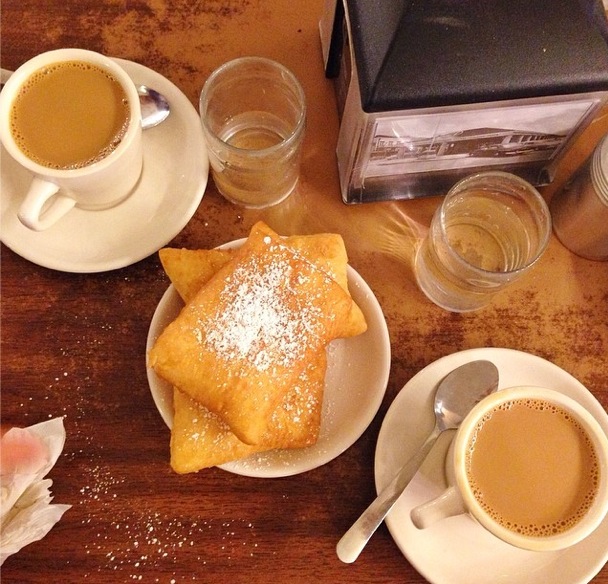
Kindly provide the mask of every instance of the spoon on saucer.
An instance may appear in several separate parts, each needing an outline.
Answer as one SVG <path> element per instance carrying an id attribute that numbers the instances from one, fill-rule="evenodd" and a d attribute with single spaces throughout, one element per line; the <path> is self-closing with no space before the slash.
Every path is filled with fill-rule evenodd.
<path id="1" fill-rule="evenodd" d="M 144 130 L 158 125 L 164 121 L 168 116 L 170 112 L 170 105 L 166 98 L 157 91 L 144 85 L 139 85 L 137 90 L 140 100 L 142 123 L 142 127 Z"/>
<path id="2" fill-rule="evenodd" d="M 142 129 L 147 129 L 158 125 L 166 119 L 170 112 L 170 105 L 166 98 L 157 91 L 144 85 L 138 85 L 137 90 L 140 100 Z M 4 85 L 13 72 L 6 69 L 1 69 L 0 83 Z"/>
<path id="3" fill-rule="evenodd" d="M 495 391 L 498 386 L 498 370 L 493 363 L 483 360 L 477 360 L 465 364 L 451 371 L 439 384 L 436 390 L 434 402 L 435 426 L 421 447 L 400 470 L 391 482 L 376 498 L 338 542 L 336 549 L 339 559 L 347 564 L 356 560 L 367 543 L 412 479 L 442 432 L 458 428 L 465 416 L 482 398 Z"/>

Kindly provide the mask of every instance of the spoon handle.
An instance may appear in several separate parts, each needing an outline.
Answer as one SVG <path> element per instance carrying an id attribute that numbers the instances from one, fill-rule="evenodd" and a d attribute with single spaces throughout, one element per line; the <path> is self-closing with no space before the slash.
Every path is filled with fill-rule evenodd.
<path id="1" fill-rule="evenodd" d="M 367 508 L 343 536 L 337 544 L 336 551 L 340 560 L 345 563 L 351 563 L 355 561 L 373 534 L 377 529 L 418 470 L 433 446 L 441 432 L 437 425 L 420 448 L 400 470 L 390 483 Z"/>

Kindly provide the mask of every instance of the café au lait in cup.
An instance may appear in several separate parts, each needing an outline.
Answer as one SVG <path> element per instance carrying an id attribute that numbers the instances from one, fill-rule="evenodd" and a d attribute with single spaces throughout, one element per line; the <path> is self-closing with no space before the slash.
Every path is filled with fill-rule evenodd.
<path id="1" fill-rule="evenodd" d="M 450 485 L 440 496 L 411 510 L 411 518 L 415 526 L 422 529 L 431 529 L 434 523 L 452 516 L 466 514 L 490 533 L 511 545 L 533 551 L 554 551 L 575 545 L 591 534 L 604 519 L 608 510 L 608 438 L 596 419 L 576 401 L 558 391 L 536 387 L 518 387 L 500 391 L 485 398 L 468 414 L 457 432 L 448 455 L 447 474 Z"/>
<path id="2" fill-rule="evenodd" d="M 143 163 L 141 115 L 139 99 L 135 85 L 126 72 L 113 60 L 92 51 L 77 49 L 60 49 L 40 54 L 19 67 L 7 82 L 0 95 L 0 138 L 8 154 L 33 175 L 29 191 L 22 194 L 24 198 L 18 213 L 20 221 L 28 228 L 38 231 L 49 228 L 75 206 L 88 210 L 98 210 L 112 207 L 126 198 L 139 180 Z"/>

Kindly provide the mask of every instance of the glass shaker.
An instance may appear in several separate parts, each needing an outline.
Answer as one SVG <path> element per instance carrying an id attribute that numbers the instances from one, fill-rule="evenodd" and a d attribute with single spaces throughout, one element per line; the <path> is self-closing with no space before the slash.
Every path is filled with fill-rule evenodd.
<path id="1" fill-rule="evenodd" d="M 555 194 L 550 205 L 554 231 L 558 238 L 566 247 L 579 256 L 593 260 L 608 260 L 608 134 L 599 143 L 593 152 L 562 190 Z"/>

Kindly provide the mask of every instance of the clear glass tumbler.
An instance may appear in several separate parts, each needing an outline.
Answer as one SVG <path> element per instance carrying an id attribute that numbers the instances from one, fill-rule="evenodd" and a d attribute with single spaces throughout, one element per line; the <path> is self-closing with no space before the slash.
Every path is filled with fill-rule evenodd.
<path id="1" fill-rule="evenodd" d="M 304 92 L 296 77 L 284 66 L 272 60 L 258 57 L 244 57 L 226 63 L 213 72 L 204 85 L 200 98 L 200 111 L 202 126 L 208 148 L 212 175 L 217 188 L 225 198 L 232 202 L 246 207 L 261 208 L 279 203 L 290 195 L 298 182 L 302 143 L 305 129 L 306 105 Z"/>
<path id="2" fill-rule="evenodd" d="M 426 296 L 437 305 L 449 311 L 460 312 L 476 310 L 489 303 L 494 295 L 527 272 L 543 253 L 551 236 L 551 218 L 547 204 L 535 188 L 524 180 L 507 172 L 492 171 L 475 174 L 462 180 L 449 191 L 433 217 L 428 235 L 423 241 L 416 254 L 415 267 L 417 283 Z"/>

